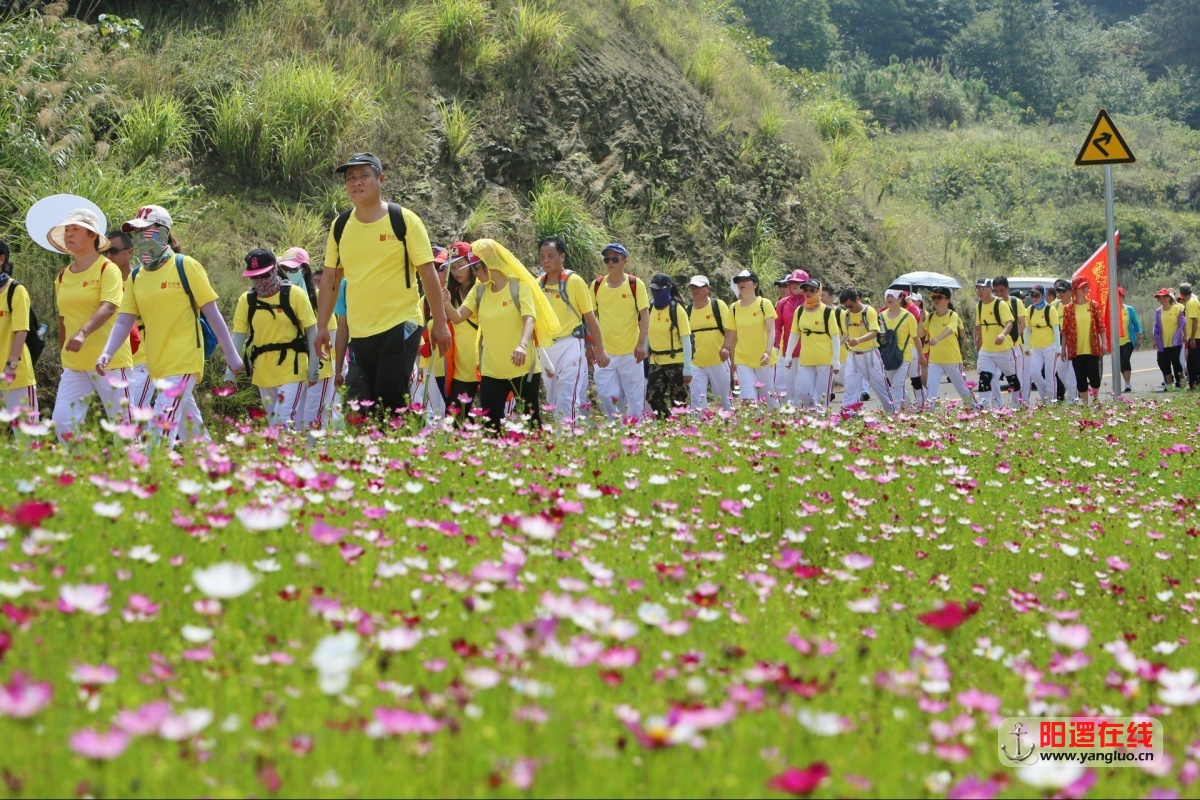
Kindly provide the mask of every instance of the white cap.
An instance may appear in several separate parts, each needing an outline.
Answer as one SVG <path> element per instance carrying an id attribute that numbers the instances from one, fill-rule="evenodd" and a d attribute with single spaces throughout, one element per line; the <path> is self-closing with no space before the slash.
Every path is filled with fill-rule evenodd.
<path id="1" fill-rule="evenodd" d="M 170 215 L 164 208 L 154 205 L 148 205 L 140 208 L 132 219 L 122 224 L 122 231 L 127 233 L 133 230 L 144 229 L 154 224 L 169 229 L 173 228 L 173 221 Z"/>
<path id="2" fill-rule="evenodd" d="M 688 285 L 694 287 L 709 287 L 710 283 L 706 276 L 698 275 L 691 278 Z"/>

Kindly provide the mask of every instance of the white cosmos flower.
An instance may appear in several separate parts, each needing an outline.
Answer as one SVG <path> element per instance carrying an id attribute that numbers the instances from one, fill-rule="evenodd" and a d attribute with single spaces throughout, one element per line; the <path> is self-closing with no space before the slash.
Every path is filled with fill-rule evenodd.
<path id="1" fill-rule="evenodd" d="M 1185 669 L 1177 671 L 1165 670 L 1159 674 L 1158 679 L 1160 686 L 1159 697 L 1162 702 L 1172 706 L 1190 706 L 1200 702 L 1200 687 L 1197 683 L 1198 672 L 1194 669 Z"/>
<path id="2" fill-rule="evenodd" d="M 213 636 L 213 631 L 209 628 L 201 626 L 185 625 L 181 630 L 181 634 L 186 641 L 193 644 L 203 644 L 211 640 Z"/>
<path id="3" fill-rule="evenodd" d="M 1056 790 L 1061 789 L 1075 782 L 1083 776 L 1085 769 L 1082 765 L 1071 762 L 1056 762 L 1042 761 L 1034 765 L 1025 767 L 1019 767 L 1015 770 L 1017 778 L 1023 783 L 1041 790 Z"/>
<path id="4" fill-rule="evenodd" d="M 825 712 L 816 712 L 806 708 L 799 712 L 797 718 L 801 725 L 817 736 L 834 736 L 843 732 L 846 728 L 841 717 L 835 713 Z"/>
<path id="5" fill-rule="evenodd" d="M 866 598 L 851 601 L 847 601 L 846 605 L 849 610 L 855 613 L 868 614 L 874 614 L 879 612 L 881 599 L 877 596 L 872 595 Z"/>
<path id="6" fill-rule="evenodd" d="M 424 484 L 416 481 L 409 481 L 404 484 L 405 491 L 411 494 L 419 494 L 424 488 Z"/>
<path id="7" fill-rule="evenodd" d="M 337 673 L 319 673 L 318 678 L 318 688 L 322 693 L 330 696 L 340 694 L 349 686 L 350 676 L 350 672 L 341 672 Z"/>
<path id="8" fill-rule="evenodd" d="M 236 509 L 235 514 L 244 527 L 251 532 L 259 532 L 277 530 L 285 526 L 289 520 L 289 516 L 285 510 L 276 506 L 261 508 L 249 506 Z"/>
<path id="9" fill-rule="evenodd" d="M 207 597 L 220 600 L 232 599 L 248 593 L 257 584 L 257 579 L 251 571 L 243 565 L 227 562 L 221 562 L 205 569 L 197 569 L 193 571 L 193 583 Z"/>
<path id="10" fill-rule="evenodd" d="M 519 523 L 519 529 L 525 535 L 533 539 L 541 541 L 549 541 L 555 538 L 558 532 L 557 526 L 551 521 L 540 515 L 522 517 Z"/>
<path id="11" fill-rule="evenodd" d="M 499 684 L 502 679 L 502 675 L 497 671 L 488 667 L 479 667 L 465 670 L 463 676 L 465 682 L 474 687 L 482 690 L 491 688 Z"/>
<path id="12" fill-rule="evenodd" d="M 390 630 L 380 632 L 377 636 L 377 640 L 381 649 L 390 652 L 404 652 L 412 649 L 424 638 L 424 634 L 418 629 L 412 629 L 405 627 L 398 627 Z"/>
<path id="13" fill-rule="evenodd" d="M 92 505 L 93 512 L 100 516 L 111 519 L 116 519 L 120 517 L 124 509 L 120 502 L 107 503 L 97 502 Z"/>
<path id="14" fill-rule="evenodd" d="M 273 558 L 266 559 L 253 562 L 255 569 L 262 573 L 272 573 L 281 571 L 281 567 L 277 561 Z"/>
<path id="15" fill-rule="evenodd" d="M 180 741 L 196 734 L 205 729 L 213 721 L 213 712 L 206 708 L 184 710 L 181 714 L 171 714 L 163 722 L 159 730 L 160 736 L 169 741 Z"/>
<path id="16" fill-rule="evenodd" d="M 204 485 L 194 480 L 188 479 L 183 479 L 177 484 L 177 488 L 180 493 L 186 495 L 197 495 L 204 491 Z"/>
<path id="17" fill-rule="evenodd" d="M 129 558 L 136 561 L 141 561 L 150 564 L 154 563 L 160 560 L 160 556 L 154 552 L 152 545 L 142 545 L 131 548 L 129 552 Z"/>
<path id="18" fill-rule="evenodd" d="M 638 606 L 637 614 L 638 618 L 646 625 L 654 627 L 664 624 L 669 621 L 668 613 L 664 606 L 654 603 L 644 602 Z"/>
<path id="19" fill-rule="evenodd" d="M 360 664 L 366 658 L 359 648 L 360 636 L 351 630 L 342 632 L 324 637 L 319 643 L 311 658 L 311 663 L 322 674 L 348 673 Z"/>

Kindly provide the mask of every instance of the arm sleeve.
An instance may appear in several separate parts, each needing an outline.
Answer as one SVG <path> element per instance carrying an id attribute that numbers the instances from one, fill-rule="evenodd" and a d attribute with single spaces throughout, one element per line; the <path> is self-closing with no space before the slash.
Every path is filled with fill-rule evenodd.
<path id="1" fill-rule="evenodd" d="M 683 373 L 684 377 L 690 377 L 692 373 L 692 358 L 693 350 L 690 335 L 684 335 L 682 340 L 683 352 Z"/>
<path id="2" fill-rule="evenodd" d="M 306 292 L 298 287 L 289 292 L 289 297 L 290 303 L 295 314 L 300 322 L 301 327 L 306 330 L 316 325 L 316 316 Z"/>
<path id="3" fill-rule="evenodd" d="M 127 339 L 136 321 L 136 315 L 122 312 L 117 317 L 116 321 L 110 331 L 109 337 L 102 352 L 111 359 L 112 355 Z"/>

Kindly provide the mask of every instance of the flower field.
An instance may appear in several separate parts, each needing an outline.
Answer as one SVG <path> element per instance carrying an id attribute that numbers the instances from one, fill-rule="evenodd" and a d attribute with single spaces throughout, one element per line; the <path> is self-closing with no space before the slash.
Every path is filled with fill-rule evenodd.
<path id="1" fill-rule="evenodd" d="M 703 796 L 1194 797 L 1200 768 L 1197 659 L 1200 406 L 1182 400 L 1013 414 L 818 421 L 741 415 L 705 423 L 493 441 L 478 432 L 289 441 L 241 429 L 194 453 L 121 453 L 99 439 L 71 452 L 43 440 L 7 447 L 0 533 L 0 794 L 7 796 Z M 996 758 L 996 728 L 1002 717 L 1154 715 L 1164 723 L 1167 758 L 1154 768 L 1004 767 Z"/>

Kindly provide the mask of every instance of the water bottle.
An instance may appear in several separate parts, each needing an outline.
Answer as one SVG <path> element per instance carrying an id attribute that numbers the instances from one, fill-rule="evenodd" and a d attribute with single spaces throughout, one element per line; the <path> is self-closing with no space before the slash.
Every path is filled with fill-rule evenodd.
<path id="1" fill-rule="evenodd" d="M 38 339 L 44 341 L 48 328 L 47 323 L 42 323 L 37 330 L 36 335 Z"/>

